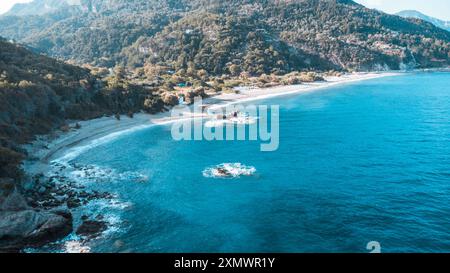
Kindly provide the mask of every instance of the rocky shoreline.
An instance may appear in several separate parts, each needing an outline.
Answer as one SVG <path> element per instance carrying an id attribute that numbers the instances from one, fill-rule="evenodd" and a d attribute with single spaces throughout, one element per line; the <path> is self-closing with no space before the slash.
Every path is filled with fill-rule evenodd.
<path id="1" fill-rule="evenodd" d="M 2 239 L 0 245 L 0 252 L 18 252 L 26 247 L 39 247 L 64 237 L 71 233 L 73 228 L 73 220 L 71 212 L 67 209 L 43 209 L 30 207 L 27 203 L 26 199 L 17 189 L 13 180 L 9 181 L 2 181 L 2 185 L 0 201 L 0 236 Z"/>
<path id="2" fill-rule="evenodd" d="M 79 181 L 79 177 L 72 177 L 68 174 L 74 171 L 86 177 L 92 176 L 101 180 L 96 174 L 96 170 L 89 166 L 67 163 L 62 163 L 51 161 L 65 154 L 68 149 L 94 141 L 115 132 L 119 132 L 135 127 L 152 125 L 150 117 L 159 117 L 165 113 L 151 115 L 143 113 L 137 113 L 133 117 L 121 116 L 120 120 L 114 117 L 105 117 L 94 120 L 80 121 L 74 121 L 68 131 L 55 131 L 49 135 L 39 137 L 31 144 L 23 146 L 29 156 L 23 163 L 23 169 L 27 172 L 20 183 L 12 179 L 0 179 L 0 252 L 22 252 L 28 249 L 37 249 L 55 242 L 57 243 L 71 235 L 77 237 L 76 246 L 69 246 L 67 252 L 88 252 L 81 247 L 89 241 L 98 238 L 113 225 L 105 219 L 105 215 L 92 213 L 87 210 L 80 215 L 79 211 L 92 202 L 99 201 L 105 203 L 117 202 L 117 197 L 110 193 L 91 189 Z M 140 182 L 144 181 L 146 177 L 137 177 L 136 180 Z"/>
<path id="3" fill-rule="evenodd" d="M 158 123 L 158 118 L 168 118 L 167 113 L 154 115 L 142 114 L 136 114 L 133 118 L 124 116 L 119 119 L 112 117 L 106 117 L 89 121 L 77 122 L 70 131 L 53 138 L 45 138 L 29 147 L 29 154 L 34 158 L 28 158 L 28 166 L 23 166 L 27 171 L 29 177 L 20 187 L 13 181 L 1 181 L 0 198 L 0 247 L 0 252 L 19 252 L 27 248 L 38 248 L 67 237 L 71 233 L 80 238 L 82 244 L 98 237 L 108 229 L 109 223 L 104 219 L 104 215 L 74 215 L 73 211 L 94 201 L 111 201 L 116 198 L 113 194 L 89 189 L 82 183 L 75 182 L 73 178 L 64 175 L 69 167 L 89 175 L 92 170 L 85 166 L 72 166 L 48 161 L 54 158 L 63 155 L 69 148 L 76 147 L 116 132 L 122 132 L 141 126 L 150 126 Z M 363 74 L 329 78 L 327 82 L 298 86 L 290 86 L 244 91 L 234 94 L 223 94 L 213 97 L 214 106 L 221 106 L 235 102 L 255 100 L 287 94 L 310 91 L 350 82 L 392 75 L 393 74 Z M 146 178 L 136 177 L 136 181 L 141 182 Z M 176 121 L 169 118 L 169 122 Z"/>
<path id="4" fill-rule="evenodd" d="M 113 194 L 86 189 L 86 187 L 77 183 L 62 175 L 52 175 L 47 177 L 43 174 L 39 174 L 32 177 L 29 183 L 26 183 L 20 194 L 13 181 L 2 181 L 2 185 L 0 201 L 0 238 L 2 238 L 0 245 L 0 252 L 19 252 L 26 248 L 37 248 L 64 238 L 72 233 L 76 234 L 84 241 L 96 238 L 108 228 L 108 223 L 104 221 L 102 215 L 92 216 L 83 214 L 79 219 L 75 219 L 72 210 L 82 207 L 93 201 L 100 200 L 108 201 L 114 199 Z M 75 220 L 81 223 L 75 230 L 74 224 Z M 64 166 L 56 166 L 63 172 Z"/>

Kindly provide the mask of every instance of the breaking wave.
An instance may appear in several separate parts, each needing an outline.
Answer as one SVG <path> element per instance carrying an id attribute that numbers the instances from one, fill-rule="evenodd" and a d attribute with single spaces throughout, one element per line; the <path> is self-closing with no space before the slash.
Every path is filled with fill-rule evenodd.
<path id="1" fill-rule="evenodd" d="M 148 124 L 144 125 L 135 126 L 131 128 L 111 133 L 102 137 L 92 140 L 88 143 L 84 145 L 75 147 L 70 149 L 61 157 L 52 161 L 53 162 L 57 162 L 61 163 L 68 162 L 76 158 L 82 154 L 95 147 L 105 144 L 114 140 L 122 136 L 155 126 L 155 124 Z"/>
<path id="2" fill-rule="evenodd" d="M 98 182 L 103 182 L 126 181 L 124 180 L 139 182 L 147 182 L 149 179 L 149 177 L 145 175 L 138 172 L 129 172 L 131 171 L 123 172 L 118 172 L 115 170 L 110 168 L 97 166 L 98 165 L 88 165 L 76 168 L 68 173 L 68 177 L 76 181 L 81 183 Z"/>
<path id="3" fill-rule="evenodd" d="M 70 240 L 72 241 L 66 241 L 64 244 L 64 248 L 63 252 L 66 253 L 89 253 L 91 252 L 91 248 L 88 246 L 84 245 L 84 243 L 80 241 L 74 240 Z"/>
<path id="4" fill-rule="evenodd" d="M 226 120 L 218 119 L 210 120 L 206 122 L 205 122 L 204 126 L 207 128 L 211 128 L 222 127 L 226 126 L 227 124 L 232 125 L 251 125 L 256 123 L 257 122 L 257 118 L 251 117 L 235 117 L 237 118 L 225 119 Z"/>
<path id="5" fill-rule="evenodd" d="M 242 176 L 251 176 L 256 172 L 256 168 L 252 166 L 247 166 L 240 163 L 224 163 L 215 166 L 206 168 L 203 172 L 203 176 L 209 178 L 238 178 Z"/>

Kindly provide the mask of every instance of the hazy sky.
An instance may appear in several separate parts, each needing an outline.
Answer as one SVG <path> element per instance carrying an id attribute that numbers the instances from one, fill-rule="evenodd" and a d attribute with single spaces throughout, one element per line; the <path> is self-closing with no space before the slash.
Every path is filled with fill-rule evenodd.
<path id="1" fill-rule="evenodd" d="M 366 6 L 370 8 L 375 8 L 383 11 L 389 13 L 395 13 L 404 10 L 417 10 L 427 15 L 435 17 L 441 19 L 450 21 L 450 0 L 354 0 L 357 2 Z"/>
<path id="2" fill-rule="evenodd" d="M 0 0 L 0 14 L 7 12 L 15 3 L 23 3 L 30 2 L 33 0 Z"/>
<path id="3" fill-rule="evenodd" d="M 414 9 L 422 12 L 428 15 L 442 19 L 450 21 L 450 0 L 354 0 L 370 8 L 375 8 L 384 11 L 388 13 L 395 13 L 402 10 L 409 9 Z M 31 0 L 0 0 L 0 14 L 5 12 L 9 10 L 15 3 L 20 3 L 31 2 Z"/>

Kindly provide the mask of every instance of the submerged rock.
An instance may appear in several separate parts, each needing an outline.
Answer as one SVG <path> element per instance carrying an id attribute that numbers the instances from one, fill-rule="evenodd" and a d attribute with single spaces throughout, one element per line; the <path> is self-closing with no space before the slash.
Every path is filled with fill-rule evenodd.
<path id="1" fill-rule="evenodd" d="M 71 199 L 67 201 L 67 204 L 68 208 L 72 209 L 80 207 L 82 204 L 82 203 L 80 199 L 73 198 L 75 199 Z"/>
<path id="2" fill-rule="evenodd" d="M 105 199 L 112 199 L 113 197 L 110 193 L 104 192 L 81 190 L 84 188 L 76 183 L 68 181 L 56 184 L 54 180 L 64 181 L 65 177 L 59 176 L 53 176 L 49 178 L 39 175 L 31 179 L 32 183 L 29 188 L 20 187 L 17 182 L 11 179 L 0 179 L 0 252 L 19 252 L 25 248 L 31 247 L 36 248 L 41 247 L 49 243 L 62 239 L 73 232 L 73 221 L 71 212 L 69 210 L 85 205 L 92 200 Z M 77 234 L 89 239 L 97 237 L 108 228 L 107 222 L 100 218 L 90 221 L 88 217 L 83 217 L 83 223 L 77 230 Z"/>
<path id="3" fill-rule="evenodd" d="M 108 228 L 107 224 L 105 221 L 97 220 L 84 220 L 83 222 L 77 230 L 76 233 L 77 235 L 86 237 L 90 238 L 94 238 L 99 236 L 102 233 Z"/>
<path id="4" fill-rule="evenodd" d="M 247 166 L 240 163 L 224 163 L 219 165 L 211 167 L 206 168 L 203 172 L 203 176 L 210 178 L 238 178 L 242 176 L 251 176 L 255 174 L 256 172 L 256 168 L 252 166 Z"/>
<path id="5" fill-rule="evenodd" d="M 123 248 L 125 244 L 124 243 L 122 240 L 116 240 L 113 245 L 114 245 L 115 248 L 119 249 Z"/>

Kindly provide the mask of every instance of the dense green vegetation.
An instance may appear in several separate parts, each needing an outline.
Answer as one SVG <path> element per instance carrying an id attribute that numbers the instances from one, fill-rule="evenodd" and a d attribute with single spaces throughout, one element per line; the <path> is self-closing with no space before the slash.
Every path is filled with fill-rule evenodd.
<path id="1" fill-rule="evenodd" d="M 160 1 L 154 0 L 150 1 L 100 0 L 81 0 L 82 6 L 71 6 L 41 15 L 22 16 L 11 13 L 0 17 L 0 36 L 5 37 L 19 41 L 51 56 L 75 60 L 79 63 L 90 63 L 110 67 L 115 65 L 118 53 L 125 47 L 130 45 L 142 36 L 150 36 L 161 30 L 162 27 L 179 18 L 177 10 L 183 8 L 174 1 Z M 47 3 L 52 0 L 40 0 Z M 33 13 L 31 9 L 27 12 Z"/>
<path id="2" fill-rule="evenodd" d="M 258 22 L 251 18 L 244 17 L 222 16 L 213 13 L 203 12 L 187 16 L 168 26 L 164 30 L 152 37 L 142 37 L 132 46 L 125 49 L 120 56 L 122 64 L 132 68 L 142 66 L 147 63 L 152 64 L 169 65 L 174 71 L 185 70 L 205 70 L 209 73 L 215 75 L 228 74 L 237 76 L 241 71 L 256 75 L 275 73 L 276 74 L 283 74 L 293 70 L 320 67 L 326 69 L 337 68 L 332 64 L 322 61 L 317 57 L 292 47 L 272 35 Z"/>
<path id="3" fill-rule="evenodd" d="M 298 84 L 322 80 L 325 75 L 339 75 L 344 71 L 438 67 L 450 65 L 450 33 L 422 20 L 402 18 L 367 9 L 349 0 L 69 0 L 36 0 L 31 3 L 16 6 L 7 14 L 0 17 L 0 35 L 10 40 L 0 39 L 0 203 L 9 198 L 19 200 L 7 213 L 29 219 L 28 226 L 43 244 L 67 235 L 72 230 L 71 213 L 58 214 L 30 210 L 23 198 L 17 195 L 15 189 L 26 180 L 19 165 L 27 155 L 21 144 L 30 142 L 36 135 L 45 134 L 56 128 L 66 131 L 80 128 L 67 126 L 67 120 L 82 120 L 108 115 L 120 119 L 120 113 L 131 116 L 141 110 L 151 113 L 163 112 L 167 107 L 177 105 L 181 96 L 189 104 L 197 96 L 205 96 L 219 92 L 239 92 L 233 88 L 241 85 L 261 87 Z M 32 204 L 38 204 L 42 198 L 56 201 L 56 207 L 64 202 L 70 207 L 81 202 L 73 192 L 61 194 L 70 198 L 57 200 L 45 189 L 54 188 L 56 184 L 49 184 L 41 190 L 38 179 L 33 189 Z M 29 234 L 16 234 L 12 228 L 12 234 L 4 234 L 2 244 L 13 238 L 13 243 L 5 246 L 19 248 L 29 245 Z M 19 226 L 21 222 L 5 218 L 5 226 Z M 38 218 L 53 223 L 48 232 Z"/>
<path id="4" fill-rule="evenodd" d="M 89 70 L 75 66 L 41 55 L 37 55 L 18 45 L 10 43 L 0 39 L 0 160 L 1 164 L 0 177 L 18 177 L 20 172 L 17 166 L 25 152 L 18 146 L 29 141 L 37 134 L 44 134 L 57 127 L 63 126 L 68 119 L 87 119 L 96 117 L 106 114 L 110 115 L 118 113 L 128 114 L 145 109 L 150 112 L 161 111 L 163 106 L 159 97 L 152 94 L 152 90 L 145 89 L 128 83 L 117 73 L 109 77 L 109 82 L 104 82 L 91 75 Z"/>
<path id="5" fill-rule="evenodd" d="M 134 1 L 118 0 L 82 0 L 80 6 L 73 6 L 40 16 L 19 17 L 12 15 L 0 17 L 0 35 L 20 41 L 50 55 L 83 63 L 109 67 L 120 65 L 133 69 L 156 64 L 168 66 L 174 70 L 185 69 L 206 70 L 210 75 L 231 74 L 242 72 L 258 75 L 265 73 L 284 73 L 296 70 L 375 70 L 441 66 L 450 64 L 450 33 L 424 21 L 389 15 L 366 8 L 349 0 L 232 0 L 228 1 L 208 0 Z"/>
<path id="6" fill-rule="evenodd" d="M 450 65 L 450 33 L 422 20 L 402 18 L 367 9 L 349 0 L 232 0 L 228 1 L 208 0 L 149 0 L 81 0 L 79 5 L 71 5 L 49 0 L 40 0 L 29 5 L 25 4 L 0 17 L 0 34 L 18 40 L 33 50 L 81 64 L 83 68 L 33 53 L 21 46 L 1 40 L 0 45 L 0 158 L 12 158 L 11 162 L 19 162 L 24 152 L 16 145 L 29 141 L 32 137 L 64 124 L 66 119 L 83 119 L 120 113 L 129 114 L 142 110 L 158 113 L 167 105 L 175 105 L 179 96 L 183 96 L 189 101 L 193 96 L 221 92 L 233 92 L 233 87 L 243 84 L 264 87 L 282 84 L 294 84 L 322 79 L 320 75 L 308 71 L 376 70 Z M 6 167 L 2 167 L 0 176 L 9 176 L 19 171 Z M 46 10 L 40 10 L 41 4 L 47 4 Z"/>

